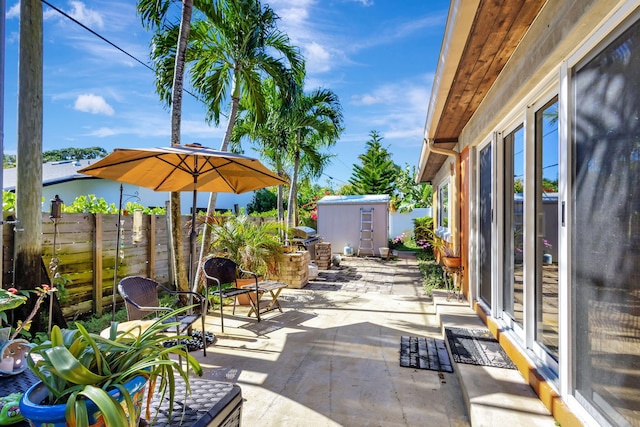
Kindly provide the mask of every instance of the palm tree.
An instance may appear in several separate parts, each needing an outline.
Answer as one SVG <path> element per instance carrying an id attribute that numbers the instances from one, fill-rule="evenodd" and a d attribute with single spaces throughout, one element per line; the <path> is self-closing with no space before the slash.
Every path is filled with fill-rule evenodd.
<path id="1" fill-rule="evenodd" d="M 171 109 L 171 146 L 180 145 L 181 112 L 185 61 L 193 6 L 193 0 L 183 0 L 181 18 L 176 46 L 177 52 L 172 72 Z M 192 276 L 187 279 L 185 264 L 181 255 L 183 246 L 180 197 L 180 192 L 171 192 L 170 199 L 170 209 L 173 259 L 174 263 L 174 280 L 178 289 L 184 290 L 190 287 L 185 284 L 193 282 Z M 156 0 L 139 0 L 137 8 L 145 27 L 160 30 L 169 8 L 171 1 L 167 0 L 162 1 Z M 192 247 L 190 253 L 194 255 L 195 236 L 190 236 L 190 243 Z M 195 212 L 192 212 L 193 220 L 195 220 Z M 190 265 L 193 265 L 193 260 L 189 259 Z"/>
<path id="2" fill-rule="evenodd" d="M 263 6 L 259 0 L 211 0 L 210 2 L 196 1 L 195 5 L 199 12 L 199 18 L 192 23 L 190 40 L 186 60 L 190 67 L 191 85 L 205 101 L 207 108 L 207 119 L 218 125 L 223 105 L 230 105 L 227 128 L 220 150 L 227 151 L 241 99 L 255 112 L 256 120 L 261 121 L 264 117 L 264 99 L 262 91 L 262 82 L 265 76 L 269 76 L 283 93 L 292 93 L 303 75 L 303 60 L 297 48 L 291 46 L 288 36 L 276 27 L 277 16 L 269 6 Z M 166 30 L 154 36 L 154 59 L 159 66 L 158 70 L 165 70 L 157 81 L 158 91 L 168 93 L 170 70 L 174 61 L 175 51 L 173 42 L 178 32 L 176 27 L 169 25 Z M 216 193 L 211 193 L 208 208 L 208 214 L 215 210 Z M 209 247 L 206 227 L 203 231 L 202 248 Z"/>
<path id="3" fill-rule="evenodd" d="M 306 169 L 312 174 L 319 176 L 326 163 L 327 158 L 321 154 L 320 149 L 334 145 L 342 130 L 342 112 L 339 100 L 335 93 L 327 89 L 317 89 L 308 94 L 299 92 L 292 103 L 287 114 L 291 136 L 288 147 L 288 155 L 294 169 L 291 176 L 288 203 L 287 225 L 295 226 L 293 216 L 297 190 L 297 181 L 303 158 L 307 162 Z"/>
<path id="4" fill-rule="evenodd" d="M 235 149 L 239 149 L 241 138 L 246 137 L 258 143 L 258 151 L 276 167 L 279 174 L 283 176 L 286 165 L 291 169 L 287 224 L 291 226 L 296 224 L 292 214 L 297 211 L 296 206 L 297 183 L 301 174 L 305 180 L 319 177 L 332 156 L 321 152 L 322 148 L 333 145 L 342 130 L 342 115 L 338 97 L 330 90 L 318 89 L 307 95 L 300 90 L 292 100 L 286 99 L 269 78 L 263 86 L 265 103 L 265 119 L 254 125 L 257 120 L 253 111 L 246 111 L 239 119 L 233 133 L 232 144 Z M 281 198 L 279 197 L 279 213 L 282 207 Z"/>
<path id="5" fill-rule="evenodd" d="M 239 112 L 230 141 L 231 151 L 242 152 L 241 140 L 247 138 L 254 143 L 254 147 L 269 166 L 273 168 L 279 176 L 285 177 L 286 158 L 282 153 L 286 153 L 287 145 L 286 118 L 284 112 L 284 101 L 273 79 L 268 78 L 263 82 L 264 104 L 264 117 L 263 121 L 258 121 L 254 112 L 246 107 L 242 101 L 240 105 Z M 277 194 L 278 220 L 284 221 L 284 205 L 283 186 L 279 185 Z"/>

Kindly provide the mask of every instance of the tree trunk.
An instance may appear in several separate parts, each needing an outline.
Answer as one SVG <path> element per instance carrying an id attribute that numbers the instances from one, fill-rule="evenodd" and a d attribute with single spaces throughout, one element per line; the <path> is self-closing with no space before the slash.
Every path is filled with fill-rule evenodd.
<path id="1" fill-rule="evenodd" d="M 231 110 L 225 136 L 220 148 L 220 151 L 227 151 L 229 143 L 238 112 L 240 99 L 234 94 L 232 101 Z M 200 259 L 205 257 L 205 250 L 210 247 L 210 234 L 207 226 L 204 226 L 202 233 L 202 240 L 200 252 Z M 215 208 L 217 200 L 217 192 L 211 192 L 210 195 L 206 214 L 206 218 L 215 215 Z M 197 269 L 194 282 L 192 285 L 192 290 L 196 292 L 200 278 L 200 269 Z"/>
<path id="2" fill-rule="evenodd" d="M 14 286 L 19 289 L 33 289 L 41 285 L 42 229 L 41 207 L 42 191 L 42 143 L 43 109 L 42 102 L 43 80 L 42 70 L 43 58 L 42 8 L 40 0 L 21 0 L 20 7 L 19 75 L 17 134 L 17 171 L 16 200 L 16 217 L 20 221 L 16 228 L 21 230 L 15 234 L 14 262 Z M 17 309 L 18 319 L 25 319 L 30 312 L 35 302 L 35 298 L 29 298 L 28 302 Z M 33 328 L 38 331 L 43 329 L 35 323 L 39 316 L 34 321 Z"/>
<path id="3" fill-rule="evenodd" d="M 293 173 L 291 178 L 290 187 L 287 210 L 287 227 L 293 227 L 298 225 L 294 223 L 294 211 L 296 207 L 295 201 L 297 181 L 297 177 L 300 165 L 300 149 L 295 152 L 294 167 Z M 300 140 L 301 138 L 300 131 L 298 131 L 296 136 L 298 148 L 301 144 Z"/>
<path id="4" fill-rule="evenodd" d="M 193 5 L 193 0 L 183 0 L 182 13 L 176 58 L 174 75 L 172 88 L 171 119 L 171 146 L 180 145 L 181 121 L 181 112 L 183 89 L 184 69 Z M 183 250 L 183 244 L 184 242 L 182 230 L 180 192 L 172 192 L 170 198 L 172 225 L 171 230 L 174 256 L 176 268 L 174 270 L 174 279 L 176 288 L 180 290 L 187 290 L 190 288 L 188 279 Z M 192 212 L 193 220 L 195 220 L 195 212 Z"/>
<path id="5" fill-rule="evenodd" d="M 279 222 L 283 222 L 284 220 L 284 185 L 279 185 L 277 191 L 277 218 Z M 279 176 L 283 176 L 280 173 Z"/>

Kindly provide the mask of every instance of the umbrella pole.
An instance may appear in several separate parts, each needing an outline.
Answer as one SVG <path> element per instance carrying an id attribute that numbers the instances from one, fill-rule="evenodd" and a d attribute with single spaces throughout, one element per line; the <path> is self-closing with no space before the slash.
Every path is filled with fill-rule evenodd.
<path id="1" fill-rule="evenodd" d="M 115 320 L 116 304 L 116 294 L 118 271 L 118 264 L 120 244 L 121 226 L 121 213 L 122 209 L 123 187 L 122 183 L 120 186 L 119 203 L 117 225 L 117 230 L 116 247 L 114 269 L 114 282 L 112 292 L 112 322 L 116 321 Z"/>
<path id="2" fill-rule="evenodd" d="M 194 182 L 193 199 L 192 212 L 191 229 L 189 239 L 189 249 L 190 253 L 189 258 L 189 290 L 192 291 L 194 290 L 194 264 L 196 256 L 196 239 L 197 235 L 195 229 L 197 202 L 197 191 L 196 187 L 197 181 L 197 176 L 194 176 Z"/>

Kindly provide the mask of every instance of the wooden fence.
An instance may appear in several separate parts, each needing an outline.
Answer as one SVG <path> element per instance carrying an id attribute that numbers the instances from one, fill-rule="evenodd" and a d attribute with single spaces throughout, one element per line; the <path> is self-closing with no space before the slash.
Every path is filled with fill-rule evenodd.
<path id="1" fill-rule="evenodd" d="M 118 215 L 108 214 L 64 214 L 55 227 L 47 212 L 42 215 L 43 231 L 43 263 L 48 270 L 54 253 L 55 240 L 55 258 L 59 259 L 57 271 L 67 282 L 65 286 L 68 292 L 69 299 L 61 304 L 64 316 L 70 318 L 81 314 L 91 312 L 102 315 L 104 308 L 112 306 L 112 295 L 114 283 L 115 255 L 120 254 L 117 279 L 130 275 L 140 275 L 152 278 L 162 283 L 169 283 L 171 274 L 168 224 L 166 216 L 143 215 L 138 241 L 133 242 L 133 215 L 121 216 L 123 223 L 120 251 L 116 246 L 118 229 L 117 224 Z M 5 224 L 3 238 L 3 267 L 2 282 L 5 289 L 20 280 L 13 277 L 14 235 L 14 227 Z M 184 228 L 184 257 L 188 256 L 189 229 L 186 225 L 190 220 L 190 216 L 184 216 L 183 220 Z"/>

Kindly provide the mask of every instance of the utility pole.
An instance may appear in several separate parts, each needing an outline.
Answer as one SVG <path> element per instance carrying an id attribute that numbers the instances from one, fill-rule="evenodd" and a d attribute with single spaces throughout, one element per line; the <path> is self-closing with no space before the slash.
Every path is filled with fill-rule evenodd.
<path id="1" fill-rule="evenodd" d="M 4 161 L 4 100 L 5 58 L 5 36 L 6 28 L 5 19 L 6 15 L 5 6 L 5 0 L 0 0 L 0 73 L 0 154 Z M 3 203 L 0 203 L 0 265 L 3 265 L 3 228 L 3 219 L 4 215 L 3 208 Z M 4 189 L 3 174 L 0 174 L 0 191 Z M 2 285 L 2 281 L 3 273 L 4 273 L 0 267 L 0 288 Z"/>

